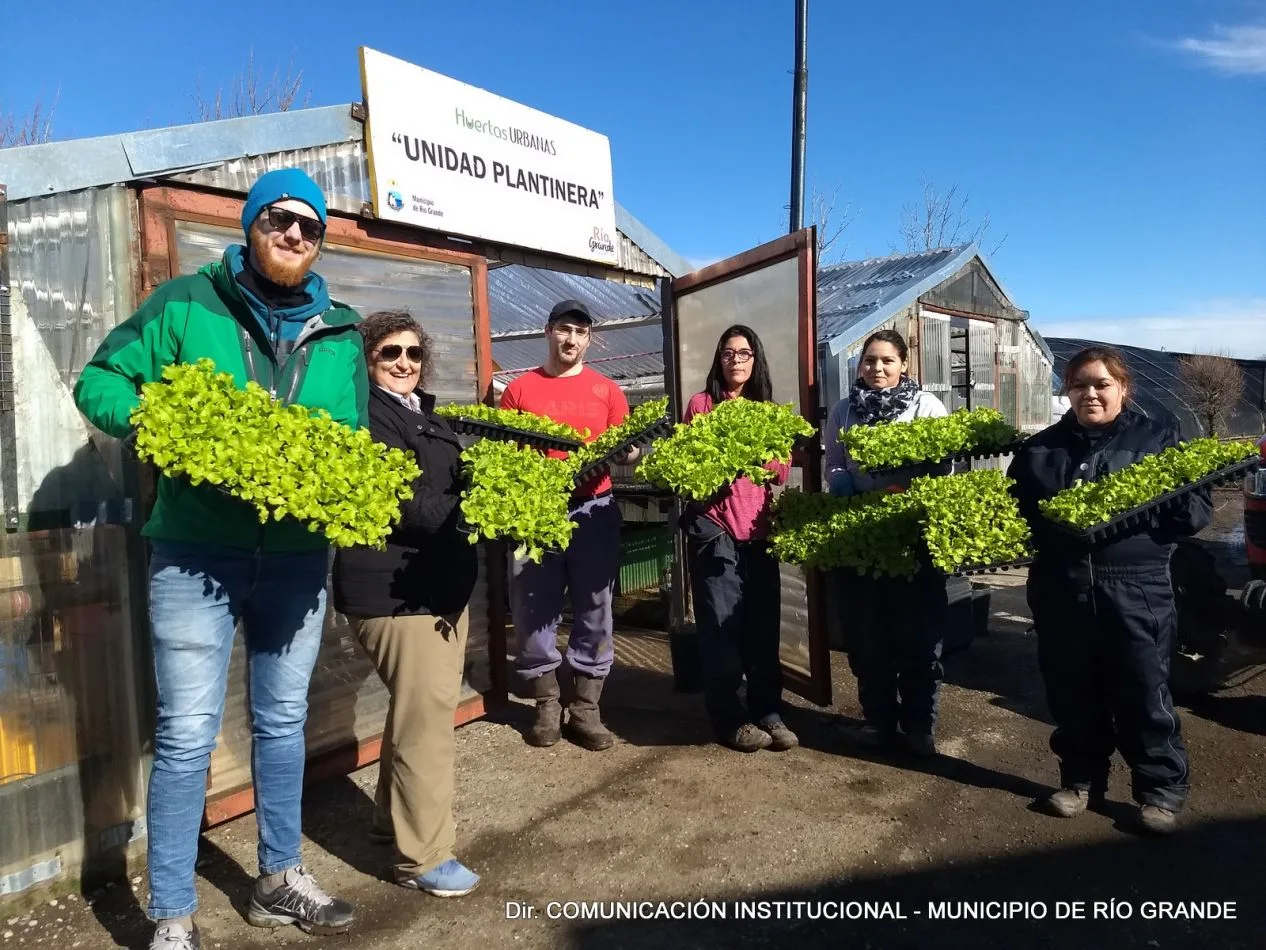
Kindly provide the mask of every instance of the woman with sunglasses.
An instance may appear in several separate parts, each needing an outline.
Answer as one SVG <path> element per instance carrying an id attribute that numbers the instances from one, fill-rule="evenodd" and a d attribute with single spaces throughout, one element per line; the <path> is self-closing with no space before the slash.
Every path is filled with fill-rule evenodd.
<path id="1" fill-rule="evenodd" d="M 781 670 L 779 652 L 781 589 L 779 567 L 767 544 L 772 488 L 741 476 L 706 502 L 688 505 L 680 523 L 687 540 L 687 553 L 704 679 L 706 708 L 718 743 L 746 754 L 764 749 L 782 751 L 799 745 L 797 736 L 784 724 L 781 714 Z M 762 342 L 751 328 L 737 324 L 721 333 L 703 391 L 690 398 L 682 418 L 685 423 L 728 399 L 772 400 L 772 385 Z M 789 465 L 773 460 L 766 465 L 780 485 L 787 480 Z M 746 677 L 746 709 L 737 694 Z"/>
<path id="2" fill-rule="evenodd" d="M 891 747 L 901 733 L 907 751 L 918 756 L 935 756 L 934 734 L 942 669 L 940 660 L 944 622 L 948 607 L 945 578 L 924 562 L 912 578 L 862 576 L 848 569 L 835 572 L 841 589 L 842 621 L 847 634 L 850 669 L 855 674 L 864 723 L 855 736 L 865 748 L 881 750 Z M 864 343 L 858 375 L 848 395 L 831 409 L 825 431 L 825 467 L 830 493 L 839 496 L 905 488 L 914 476 L 929 473 L 918 468 L 885 475 L 862 474 L 838 436 L 849 428 L 948 415 L 945 406 L 908 374 L 908 348 L 905 339 L 893 329 L 874 332 Z"/>
<path id="3" fill-rule="evenodd" d="M 454 783 L 454 716 L 460 694 L 468 627 L 466 610 L 477 576 L 476 552 L 459 529 L 462 480 L 459 457 L 461 445 L 443 418 L 434 414 L 436 398 L 422 388 L 430 368 L 431 342 L 408 312 L 388 310 L 370 315 L 359 325 L 370 368 L 369 422 L 372 436 L 382 444 L 412 452 L 422 472 L 383 551 L 366 548 L 340 549 L 334 566 L 334 606 L 345 615 L 391 694 L 382 746 L 372 839 L 395 846 L 394 878 L 402 885 L 442 897 L 462 896 L 474 889 L 480 878 L 454 858 L 455 828 L 452 807 Z"/>

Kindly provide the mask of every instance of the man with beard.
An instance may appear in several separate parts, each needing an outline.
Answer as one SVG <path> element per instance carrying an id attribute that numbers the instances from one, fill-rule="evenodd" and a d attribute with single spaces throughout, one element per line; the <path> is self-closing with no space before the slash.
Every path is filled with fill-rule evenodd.
<path id="1" fill-rule="evenodd" d="M 598 703 L 614 657 L 612 601 L 619 560 L 620 511 L 613 498 L 610 476 L 603 474 L 578 487 L 572 498 L 571 519 L 577 524 L 566 551 L 546 554 L 539 565 L 525 558 L 514 558 L 511 570 L 511 602 L 517 645 L 517 666 L 522 677 L 531 682 L 537 717 L 526 738 L 531 745 L 550 747 L 565 733 L 572 742 L 592 751 L 602 751 L 614 744 L 614 738 L 601 722 Z M 583 303 L 566 299 L 552 308 L 545 330 L 548 349 L 547 363 L 514 379 L 503 392 L 501 407 L 531 412 L 588 432 L 590 442 L 628 417 L 628 402 L 617 384 L 582 364 L 591 339 L 592 316 Z M 567 593 L 574 613 L 565 666 L 555 641 Z M 619 461 L 630 462 L 639 454 L 635 448 Z M 565 702 L 568 722 L 561 723 Z"/>
<path id="2" fill-rule="evenodd" d="M 326 602 L 328 541 L 291 518 L 260 524 L 253 507 L 204 484 L 163 476 L 144 534 L 150 541 L 149 606 L 157 690 L 156 735 L 148 795 L 149 914 L 157 924 L 150 950 L 198 950 L 201 938 L 191 918 L 197 904 L 194 871 L 209 766 L 224 708 L 228 665 L 237 622 L 245 627 L 252 726 L 252 768 L 259 835 L 259 874 L 248 912 L 249 923 L 267 928 L 295 924 L 310 933 L 346 932 L 354 918 L 352 906 L 325 893 L 301 862 L 300 802 L 306 754 L 304 737 L 308 686 L 320 646 Z M 282 401 L 328 411 L 337 422 L 360 428 L 367 418 L 367 372 L 355 311 L 330 300 L 323 278 L 309 270 L 321 249 L 327 208 L 320 189 L 303 171 L 291 168 L 263 174 L 248 193 L 241 220 L 247 244 L 228 247 L 221 260 L 159 286 L 136 313 L 107 336 L 75 386 L 76 404 L 92 423 L 114 437 L 126 437 L 142 384 L 161 379 L 165 366 L 210 358 L 220 372 L 232 373 L 239 388 L 254 380 Z"/>

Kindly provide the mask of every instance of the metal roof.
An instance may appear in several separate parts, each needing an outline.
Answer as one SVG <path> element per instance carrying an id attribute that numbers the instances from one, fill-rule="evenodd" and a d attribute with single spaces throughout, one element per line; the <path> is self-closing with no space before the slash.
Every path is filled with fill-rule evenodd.
<path id="1" fill-rule="evenodd" d="M 879 326 L 957 272 L 981 252 L 975 243 L 838 264 L 819 269 L 817 284 L 817 340 L 828 345 L 833 355 Z"/>
<path id="2" fill-rule="evenodd" d="M 588 307 L 597 325 L 610 320 L 659 317 L 660 309 L 657 291 L 604 279 L 558 272 L 516 264 L 489 269 L 488 288 L 492 334 L 519 331 L 539 331 L 544 326 L 549 313 L 555 304 L 566 299 L 577 299 Z"/>
<path id="3" fill-rule="evenodd" d="M 586 365 L 592 365 L 605 375 L 618 379 L 663 375 L 663 337 L 660 325 L 594 331 L 585 359 Z M 538 334 L 529 338 L 500 341 L 493 339 L 493 357 L 500 368 L 498 374 L 511 378 L 542 363 L 546 354 L 546 342 L 543 337 L 543 332 L 538 326 Z"/>
<path id="4" fill-rule="evenodd" d="M 577 299 L 587 306 L 594 318 L 594 333 L 585 361 L 608 376 L 623 381 L 663 375 L 659 298 L 655 291 L 624 283 L 518 265 L 508 265 L 489 270 L 488 283 L 491 328 L 493 339 L 493 357 L 500 368 L 496 378 L 506 383 L 523 371 L 539 366 L 545 356 L 545 343 L 541 335 L 551 308 L 563 299 Z M 621 321 L 654 321 L 648 325 L 620 326 Z M 497 339 L 507 334 L 513 335 L 512 339 Z"/>
<path id="5" fill-rule="evenodd" d="M 621 380 L 662 374 L 661 332 L 658 326 L 601 329 L 604 322 L 657 317 L 660 304 L 653 291 L 610 281 L 511 264 L 489 271 L 489 287 L 494 358 L 502 368 L 501 377 L 509 378 L 540 363 L 543 353 L 538 335 L 551 307 L 560 300 L 573 297 L 587 303 L 594 315 L 596 328 L 587 361 L 598 361 L 603 372 Z M 836 352 L 857 341 L 965 267 L 980 252 L 974 244 L 834 265 L 818 270 L 818 341 Z M 1054 359 L 1040 334 L 1026 321 L 1023 326 L 1050 361 Z M 529 333 L 532 337 L 497 341 L 497 334 Z M 998 289 L 1011 302 L 1001 284 Z"/>
<path id="6" fill-rule="evenodd" d="M 221 120 L 158 129 L 12 148 L 0 151 L 0 182 L 7 184 L 10 201 L 144 179 L 181 176 L 192 182 L 243 192 L 261 171 L 290 162 L 308 170 L 325 190 L 332 207 L 356 213 L 369 193 L 362 123 L 352 117 L 352 104 L 348 104 Z M 615 202 L 616 228 L 630 244 L 620 248 L 620 268 L 645 273 L 638 260 L 643 255 L 674 276 L 694 269 L 643 224 Z"/>
<path id="7" fill-rule="evenodd" d="M 1183 398 L 1186 388 L 1179 373 L 1179 362 L 1190 354 L 1073 338 L 1052 338 L 1045 339 L 1054 355 L 1054 371 L 1057 392 L 1066 362 L 1082 349 L 1091 346 L 1110 346 L 1122 353 L 1133 378 L 1133 388 L 1129 398 L 1148 415 L 1171 420 L 1178 426 L 1183 437 L 1203 435 L 1203 425 L 1190 403 Z M 1266 400 L 1266 361 L 1237 359 L 1237 363 L 1244 375 L 1244 392 L 1238 405 L 1229 413 L 1226 424 L 1231 435 L 1259 435 L 1263 427 L 1262 409 Z"/>

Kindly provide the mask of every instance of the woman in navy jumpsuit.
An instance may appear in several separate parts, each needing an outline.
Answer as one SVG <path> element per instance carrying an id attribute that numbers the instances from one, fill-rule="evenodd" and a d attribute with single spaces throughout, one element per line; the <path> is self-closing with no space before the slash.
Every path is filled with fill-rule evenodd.
<path id="1" fill-rule="evenodd" d="M 1169 563 L 1176 538 L 1195 534 L 1211 520 L 1208 489 L 1191 492 L 1178 506 L 1161 509 L 1141 531 L 1095 544 L 1081 543 L 1055 530 L 1041 515 L 1037 503 L 1080 481 L 1098 480 L 1179 442 L 1176 430 L 1127 407 L 1131 376 L 1120 354 L 1107 347 L 1090 347 L 1068 362 L 1063 383 L 1072 407 L 1062 419 L 1025 443 L 1009 469 L 1022 512 L 1033 527 L 1036 558 L 1029 572 L 1028 598 L 1038 637 L 1039 663 L 1055 728 L 1049 742 L 1060 763 L 1060 789 L 1043 802 L 1045 810 L 1062 818 L 1078 815 L 1105 795 L 1111 755 L 1118 750 L 1132 772 L 1132 789 L 1142 829 L 1159 835 L 1173 831 L 1189 790 L 1188 760 L 1168 684 L 1177 623 Z"/>

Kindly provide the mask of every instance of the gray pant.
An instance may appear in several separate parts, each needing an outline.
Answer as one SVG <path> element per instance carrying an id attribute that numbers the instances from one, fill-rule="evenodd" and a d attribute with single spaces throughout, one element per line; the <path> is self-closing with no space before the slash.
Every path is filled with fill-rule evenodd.
<path id="1" fill-rule="evenodd" d="M 567 595 L 571 600 L 573 623 L 567 650 L 567 662 L 573 670 L 598 679 L 608 675 L 614 658 L 612 605 L 614 588 L 619 566 L 619 539 L 622 517 L 613 497 L 609 494 L 582 503 L 572 510 L 570 519 L 577 523 L 567 550 L 546 554 L 539 565 L 525 558 L 512 558 L 510 593 L 517 648 L 516 667 L 525 678 L 532 679 L 557 668 L 563 660 L 555 642 Z"/>

